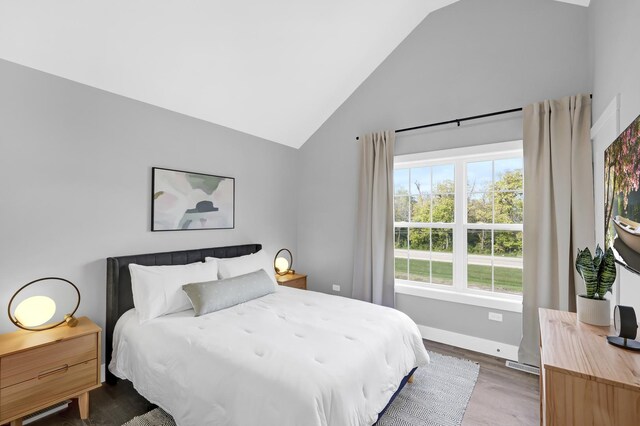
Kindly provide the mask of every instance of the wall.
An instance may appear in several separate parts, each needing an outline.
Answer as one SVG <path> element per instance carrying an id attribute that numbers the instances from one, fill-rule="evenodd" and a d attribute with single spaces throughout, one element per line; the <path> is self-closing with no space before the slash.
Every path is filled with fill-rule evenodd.
<path id="1" fill-rule="evenodd" d="M 342 295 L 351 296 L 352 266 L 358 167 L 358 145 L 354 137 L 369 131 L 400 128 L 522 106 L 540 100 L 590 91 L 587 39 L 587 9 L 549 0 L 463 0 L 428 16 L 301 148 L 299 163 L 298 269 L 310 275 L 312 290 L 331 292 L 331 284 L 340 284 Z M 396 153 L 400 154 L 519 139 L 522 135 L 521 115 L 515 114 L 481 122 L 465 124 L 459 129 L 454 127 L 406 134 L 398 137 Z M 454 332 L 516 345 L 520 342 L 520 315 L 506 317 L 509 323 L 495 324 L 487 320 L 487 309 L 478 310 L 463 304 L 448 304 L 447 309 L 449 321 L 437 325 Z M 423 325 L 431 326 L 436 320 L 425 315 L 437 302 L 404 295 L 398 298 L 398 307 Z"/>
<path id="2" fill-rule="evenodd" d="M 640 3 L 636 0 L 592 0 L 588 11 L 589 27 L 589 39 L 593 92 L 593 115 L 594 123 L 605 123 L 594 138 L 594 149 L 596 212 L 596 217 L 602 217 L 603 204 L 601 159 L 604 150 L 640 113 L 640 28 L 637 24 L 640 20 Z M 633 306 L 640 312 L 640 277 L 619 267 L 619 303 Z M 606 108 L 618 96 L 617 117 L 610 118 L 610 111 L 617 108 Z M 606 131 L 607 121 L 616 121 L 616 131 Z M 603 226 L 599 222 L 599 238 L 602 234 Z"/>
<path id="3" fill-rule="evenodd" d="M 0 61 L 0 272 L 0 307 L 6 307 L 11 294 L 21 285 L 36 278 L 50 275 L 68 278 L 79 286 L 82 296 L 79 314 L 89 316 L 104 326 L 105 312 L 106 257 L 122 255 L 258 242 L 270 253 L 287 246 L 296 252 L 296 184 L 290 164 L 296 164 L 297 150 L 195 119 L 95 89 L 4 61 Z M 232 230 L 211 230 L 180 232 L 150 232 L 151 166 L 156 166 L 236 177 L 236 228 Z M 15 329 L 5 316 L 0 317 L 0 333 Z"/>

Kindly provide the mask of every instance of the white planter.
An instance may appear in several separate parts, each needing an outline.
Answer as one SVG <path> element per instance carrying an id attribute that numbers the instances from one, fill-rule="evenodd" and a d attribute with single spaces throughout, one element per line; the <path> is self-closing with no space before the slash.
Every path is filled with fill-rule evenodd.
<path id="1" fill-rule="evenodd" d="M 576 296 L 577 310 L 577 317 L 579 321 L 589 324 L 599 326 L 610 326 L 610 300 L 606 299 L 602 300 L 598 299 L 590 299 L 581 295 Z"/>

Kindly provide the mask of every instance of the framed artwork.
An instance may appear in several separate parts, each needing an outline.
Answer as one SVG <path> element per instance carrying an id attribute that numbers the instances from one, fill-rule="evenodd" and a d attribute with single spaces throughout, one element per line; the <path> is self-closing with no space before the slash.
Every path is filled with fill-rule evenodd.
<path id="1" fill-rule="evenodd" d="M 640 115 L 631 123 L 605 151 L 604 162 L 604 190 L 605 210 L 604 214 L 605 222 L 605 241 L 607 247 L 613 247 L 617 260 L 629 269 L 640 274 Z"/>
<path id="2" fill-rule="evenodd" d="M 152 231 L 167 231 L 213 229 L 234 229 L 235 211 L 235 178 L 153 167 L 152 172 Z"/>

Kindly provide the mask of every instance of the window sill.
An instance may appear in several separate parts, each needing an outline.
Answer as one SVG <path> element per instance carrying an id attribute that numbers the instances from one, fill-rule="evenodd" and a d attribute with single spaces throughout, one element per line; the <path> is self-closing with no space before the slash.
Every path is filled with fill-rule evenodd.
<path id="1" fill-rule="evenodd" d="M 442 287 L 442 289 L 403 280 L 395 280 L 395 293 L 451 302 L 465 304 L 518 313 L 522 313 L 522 298 L 517 296 L 509 297 L 510 296 L 502 297 L 494 295 L 486 295 L 456 290 Z"/>

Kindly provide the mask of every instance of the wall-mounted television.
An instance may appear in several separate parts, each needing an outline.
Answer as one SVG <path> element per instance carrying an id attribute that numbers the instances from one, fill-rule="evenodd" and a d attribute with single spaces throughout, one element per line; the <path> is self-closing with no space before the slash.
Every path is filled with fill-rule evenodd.
<path id="1" fill-rule="evenodd" d="M 640 274 L 640 116 L 638 116 L 616 139 L 605 151 L 604 162 L 604 198 L 605 241 L 607 247 L 613 247 L 616 256 L 616 260 L 628 269 Z"/>

